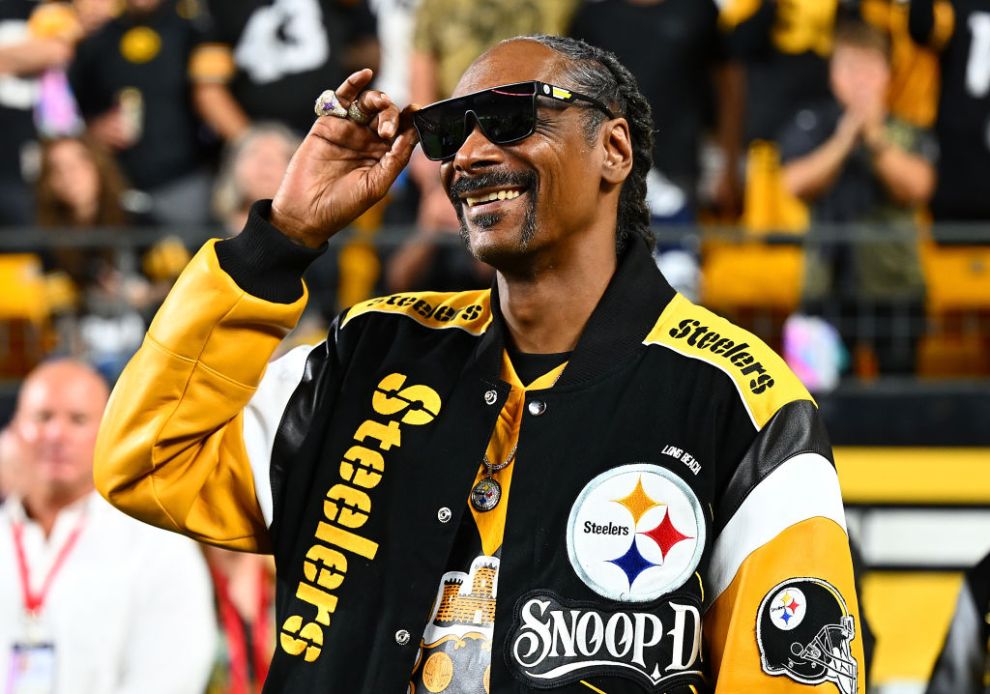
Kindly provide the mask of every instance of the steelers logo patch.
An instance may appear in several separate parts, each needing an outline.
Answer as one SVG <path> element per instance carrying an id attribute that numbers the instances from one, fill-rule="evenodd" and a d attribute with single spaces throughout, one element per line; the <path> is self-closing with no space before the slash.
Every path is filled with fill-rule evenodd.
<path id="1" fill-rule="evenodd" d="M 798 627 L 804 619 L 807 609 L 807 599 L 803 592 L 795 586 L 788 586 L 779 591 L 771 598 L 769 606 L 770 623 L 784 631 L 789 631 Z"/>
<path id="2" fill-rule="evenodd" d="M 576 573 L 588 587 L 603 597 L 625 602 L 648 602 L 678 588 L 692 575 L 700 561 L 705 543 L 705 523 L 701 504 L 687 483 L 671 471 L 656 465 L 642 463 L 622 466 L 599 475 L 586 485 L 572 507 L 568 521 L 567 540 L 569 559 Z"/>

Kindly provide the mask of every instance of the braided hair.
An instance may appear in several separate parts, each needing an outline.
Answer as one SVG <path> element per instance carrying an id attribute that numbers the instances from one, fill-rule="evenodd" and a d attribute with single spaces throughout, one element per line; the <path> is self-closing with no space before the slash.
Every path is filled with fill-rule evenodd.
<path id="1" fill-rule="evenodd" d="M 563 65 L 568 87 L 604 102 L 617 115 L 625 118 L 629 125 L 633 156 L 632 170 L 621 187 L 617 219 L 616 247 L 619 253 L 631 238 L 639 238 L 652 250 L 655 240 L 650 228 L 650 212 L 646 202 L 646 179 L 652 164 L 653 140 L 653 124 L 651 107 L 641 91 L 635 78 L 613 53 L 574 38 L 544 35 L 531 35 L 516 38 L 535 41 L 555 51 L 569 60 Z M 584 109 L 586 135 L 591 142 L 607 116 L 598 109 Z"/>

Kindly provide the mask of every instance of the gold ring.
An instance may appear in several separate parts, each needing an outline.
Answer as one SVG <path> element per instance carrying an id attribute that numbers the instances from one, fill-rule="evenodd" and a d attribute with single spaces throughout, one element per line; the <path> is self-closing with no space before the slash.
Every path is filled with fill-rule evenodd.
<path id="1" fill-rule="evenodd" d="M 369 115 L 362 111 L 358 104 L 358 100 L 356 98 L 350 105 L 347 110 L 346 115 L 347 118 L 360 125 L 367 125 L 371 119 Z"/>

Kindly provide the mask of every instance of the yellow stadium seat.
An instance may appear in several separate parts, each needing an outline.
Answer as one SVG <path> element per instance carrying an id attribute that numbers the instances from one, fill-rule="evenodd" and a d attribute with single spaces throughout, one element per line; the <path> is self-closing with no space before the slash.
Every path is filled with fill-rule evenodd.
<path id="1" fill-rule="evenodd" d="M 800 247 L 785 245 L 768 245 L 761 242 L 749 241 L 741 243 L 708 243 L 703 253 L 702 276 L 702 303 L 711 309 L 731 312 L 738 309 L 766 309 L 789 313 L 795 310 L 800 299 L 803 271 L 803 252 Z"/>
<path id="2" fill-rule="evenodd" d="M 46 281 L 39 256 L 31 254 L 0 254 L 0 377 L 18 378 L 27 374 L 45 355 L 52 346 L 53 336 L 49 319 L 50 311 Z"/>

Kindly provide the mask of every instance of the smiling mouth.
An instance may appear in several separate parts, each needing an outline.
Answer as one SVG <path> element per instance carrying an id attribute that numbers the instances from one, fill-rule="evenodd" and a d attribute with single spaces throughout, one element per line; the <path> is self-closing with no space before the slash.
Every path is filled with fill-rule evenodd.
<path id="1" fill-rule="evenodd" d="M 467 195 L 462 198 L 470 209 L 478 206 L 487 204 L 492 202 L 510 200 L 520 197 L 525 191 L 518 188 L 505 188 L 478 195 Z"/>

